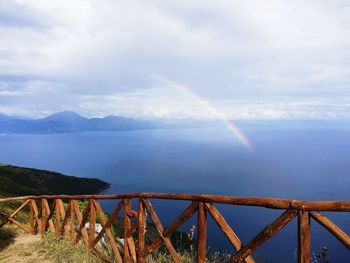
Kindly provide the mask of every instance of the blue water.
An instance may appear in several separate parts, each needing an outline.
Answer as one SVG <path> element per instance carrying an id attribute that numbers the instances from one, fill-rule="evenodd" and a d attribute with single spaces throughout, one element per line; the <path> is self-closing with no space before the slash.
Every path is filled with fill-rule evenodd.
<path id="1" fill-rule="evenodd" d="M 0 135 L 0 162 L 16 165 L 57 171 L 70 175 L 100 178 L 113 184 L 105 193 L 113 193 L 139 191 L 206 193 L 251 196 L 264 196 L 311 200 L 350 200 L 350 129 L 251 128 L 244 130 L 254 146 L 253 153 L 239 142 L 230 131 L 223 129 L 192 129 L 131 131 L 103 133 L 86 133 L 43 135 Z M 265 226 L 274 220 L 282 211 L 260 208 L 219 205 L 219 209 L 244 243 L 248 242 Z M 263 258 L 267 262 L 296 262 L 297 236 L 297 227 L 295 220 L 258 250 L 255 256 Z M 312 250 L 315 252 L 328 245 L 331 262 L 350 262 L 350 252 L 327 232 L 318 226 L 316 222 L 312 222 Z M 165 225 L 170 222 L 185 208 L 187 203 L 168 201 L 155 201 L 154 205 Z M 209 220 L 209 245 L 231 250 L 228 243 L 213 222 Z M 342 213 L 327 213 L 345 232 L 350 233 L 350 214 Z M 193 222 L 189 222 L 181 229 L 186 231 Z M 106 203 L 105 208 L 110 209 L 112 204 Z"/>

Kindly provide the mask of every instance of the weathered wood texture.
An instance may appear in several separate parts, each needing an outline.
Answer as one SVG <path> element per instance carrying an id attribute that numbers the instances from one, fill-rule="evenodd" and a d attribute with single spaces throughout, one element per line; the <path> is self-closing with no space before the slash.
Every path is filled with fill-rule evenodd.
<path id="1" fill-rule="evenodd" d="M 311 234 L 310 221 L 309 212 L 307 211 L 299 211 L 298 220 L 298 262 L 301 263 L 308 263 L 310 262 L 311 250 L 310 246 L 311 244 Z"/>
<path id="2" fill-rule="evenodd" d="M 26 232 L 34 234 L 43 234 L 49 230 L 59 236 L 63 236 L 75 243 L 82 239 L 91 252 L 107 262 L 147 262 L 148 255 L 164 245 L 168 249 L 169 257 L 174 262 L 181 262 L 181 258 L 177 252 L 171 240 L 171 235 L 182 225 L 197 213 L 197 240 L 196 261 L 202 263 L 206 261 L 207 233 L 207 216 L 211 217 L 225 235 L 238 254 L 231 257 L 232 262 L 255 263 L 252 253 L 278 232 L 294 218 L 298 216 L 298 263 L 310 263 L 311 228 L 310 217 L 324 227 L 350 250 L 350 237 L 330 220 L 318 211 L 350 211 L 350 201 L 332 201 L 310 202 L 306 201 L 270 198 L 223 196 L 194 194 L 131 193 L 132 194 L 102 195 L 89 195 L 69 196 L 65 195 L 45 196 L 31 196 L 11 198 L 1 198 L 0 202 L 13 202 L 24 201 L 10 214 L 0 211 L 0 215 L 6 219 L 0 224 L 0 228 L 7 223 L 12 223 Z M 239 238 L 230 226 L 235 222 L 228 223 L 224 217 L 215 206 L 215 203 L 233 205 L 254 206 L 285 210 L 283 214 L 265 228 L 247 244 L 243 245 Z M 192 201 L 187 207 L 167 228 L 162 223 L 150 200 L 152 199 L 185 200 Z M 146 245 L 145 238 L 147 230 L 147 213 L 153 222 L 159 236 L 149 244 Z M 118 200 L 111 214 L 107 215 L 101 206 L 99 201 L 104 199 Z M 25 206 L 29 206 L 29 217 L 26 223 L 20 222 L 14 218 Z M 87 206 L 82 212 L 79 207 L 77 200 L 87 200 Z M 136 212 L 131 206 L 131 200 L 138 200 Z M 97 231 L 97 223 L 101 224 L 102 228 Z M 118 213 L 123 210 L 123 214 L 118 218 Z M 119 233 L 115 230 L 121 228 L 123 232 Z M 122 224 L 124 226 L 115 228 L 118 224 Z"/>
<path id="3" fill-rule="evenodd" d="M 163 232 L 163 236 L 166 237 L 170 237 L 172 233 L 189 219 L 190 219 L 193 214 L 194 214 L 198 207 L 198 203 L 194 202 L 192 202 L 192 204 L 188 207 L 185 210 L 175 221 L 171 223 L 167 229 Z M 144 257 L 148 254 L 152 252 L 161 246 L 163 239 L 160 237 L 154 241 L 151 245 L 146 248 L 145 249 L 143 253 L 142 251 L 142 256 Z"/>
<path id="4" fill-rule="evenodd" d="M 78 227 L 75 241 L 76 244 L 79 240 L 82 235 L 84 241 L 86 245 L 89 245 L 89 239 L 87 230 L 85 226 L 90 209 L 91 201 L 88 202 L 87 206 L 83 212 L 83 215 L 79 209 L 77 202 L 74 200 L 73 204 L 75 213 L 77 218 L 78 223 Z"/>
<path id="5" fill-rule="evenodd" d="M 200 263 L 204 263 L 206 258 L 206 250 L 207 230 L 207 216 L 205 208 L 203 203 L 202 202 L 198 204 L 198 228 L 197 247 L 197 262 Z"/>
<path id="6" fill-rule="evenodd" d="M 7 222 L 11 222 L 12 223 L 23 230 L 28 233 L 32 233 L 31 229 L 29 228 L 25 225 L 19 222 L 5 213 L 4 213 L 0 211 L 0 215 L 4 217 L 7 221 Z"/>
<path id="7" fill-rule="evenodd" d="M 203 202 L 220 203 L 236 205 L 265 207 L 275 209 L 289 209 L 289 208 L 306 210 L 321 211 L 350 211 L 350 201 L 311 201 L 293 200 L 278 198 L 252 197 L 222 196 L 224 195 L 194 194 L 179 194 L 157 193 L 130 193 L 128 194 L 100 195 L 53 195 L 31 196 L 27 196 L 8 198 L 0 198 L 0 203 L 5 202 L 11 202 L 21 200 L 46 198 L 44 199 L 73 199 L 77 200 L 98 199 L 124 199 L 126 198 L 131 199 L 135 198 L 156 199 L 187 200 L 192 201 Z"/>
<path id="8" fill-rule="evenodd" d="M 95 241 L 96 228 L 95 230 L 96 222 L 96 210 L 94 204 L 94 199 L 92 199 L 90 203 L 90 212 L 89 229 L 89 247 L 90 249 L 94 248 L 92 246 L 94 239 Z"/>
<path id="9" fill-rule="evenodd" d="M 28 200 L 24 201 L 22 205 L 19 207 L 13 212 L 12 213 L 9 217 L 13 219 L 17 213 L 21 211 L 30 201 L 31 200 Z M 5 224 L 9 222 L 9 221 L 6 217 L 6 220 L 2 223 L 0 224 L 0 228 L 4 226 Z M 7 218 L 7 215 L 6 216 Z"/>
<path id="10" fill-rule="evenodd" d="M 94 205 L 97 211 L 103 225 L 103 228 L 99 234 L 94 241 L 92 241 L 90 245 L 94 248 L 101 237 L 102 239 L 103 233 L 106 233 L 108 240 L 114 254 L 114 256 L 117 262 L 122 262 L 122 258 L 119 252 L 117 245 L 110 229 L 110 226 L 112 222 L 115 218 L 117 214 L 121 207 L 119 204 L 113 212 L 111 216 L 110 220 L 107 220 L 105 214 L 99 204 L 96 200 L 91 201 Z"/>
<path id="11" fill-rule="evenodd" d="M 256 237 L 240 250 L 239 251 L 235 257 L 234 255 L 232 262 L 242 262 L 246 257 L 250 255 L 265 242 L 277 233 L 295 217 L 297 213 L 298 212 L 292 209 L 289 209 L 286 211 L 278 218 L 273 222 L 264 228 Z"/>
<path id="12" fill-rule="evenodd" d="M 323 226 L 339 240 L 342 244 L 349 249 L 350 249 L 350 236 L 348 235 L 336 225 L 329 219 L 325 216 L 319 213 L 311 213 L 312 218 L 317 221 L 317 222 Z"/>
<path id="13" fill-rule="evenodd" d="M 228 224 L 225 219 L 220 213 L 212 204 L 206 203 L 205 206 L 209 213 L 217 224 L 221 229 L 229 240 L 233 247 L 238 251 L 242 248 L 242 244 L 239 238 Z M 248 256 L 245 260 L 246 263 L 255 263 L 254 258 L 253 260 L 252 256 Z"/>
<path id="14" fill-rule="evenodd" d="M 143 255 L 143 252 L 145 248 L 145 240 L 146 224 L 145 211 L 144 206 L 142 200 L 139 200 L 138 209 L 139 209 L 138 216 L 138 249 L 137 256 L 138 262 L 142 263 L 145 262 L 145 259 Z"/>
<path id="15" fill-rule="evenodd" d="M 174 248 L 171 242 L 169 237 L 164 236 L 164 228 L 161 222 L 158 217 L 158 216 L 154 210 L 152 204 L 148 201 L 150 200 L 142 199 L 143 202 L 150 215 L 155 226 L 158 232 L 170 254 L 172 259 L 175 263 L 180 263 L 181 261 L 181 259 Z"/>

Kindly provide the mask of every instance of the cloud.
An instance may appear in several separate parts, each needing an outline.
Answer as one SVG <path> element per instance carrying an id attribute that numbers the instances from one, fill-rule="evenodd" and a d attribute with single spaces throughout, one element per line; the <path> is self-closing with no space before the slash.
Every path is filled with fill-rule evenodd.
<path id="1" fill-rule="evenodd" d="M 344 117 L 342 105 L 348 104 L 350 77 L 350 7 L 347 1 L 259 1 L 255 0 L 243 1 L 164 1 L 62 0 L 56 1 L 48 0 L 22 1 L 6 1 L 0 4 L 0 33 L 2 37 L 0 44 L 0 111 L 12 112 L 17 114 L 22 106 L 27 114 L 35 115 L 67 109 L 83 112 L 88 115 L 115 114 L 127 114 L 131 116 L 166 117 L 175 118 L 193 116 L 202 118 L 211 114 L 208 110 L 193 109 L 196 103 L 187 98 L 177 98 L 166 85 L 160 86 L 152 79 L 152 74 L 161 74 L 188 86 L 196 93 L 220 107 L 241 117 L 284 117 L 326 116 L 325 108 L 331 112 L 327 115 Z M 277 100 L 305 103 L 298 110 L 291 104 L 278 105 Z M 341 97 L 336 107 L 331 106 Z M 264 107 L 259 104 L 260 100 L 266 103 Z M 229 107 L 229 100 L 236 109 Z"/>

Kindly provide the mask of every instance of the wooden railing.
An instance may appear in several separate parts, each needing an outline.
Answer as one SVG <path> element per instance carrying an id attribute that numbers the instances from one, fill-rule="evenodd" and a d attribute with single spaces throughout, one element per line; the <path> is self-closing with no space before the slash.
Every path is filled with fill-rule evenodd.
<path id="1" fill-rule="evenodd" d="M 29 196 L 0 199 L 0 203 L 9 202 L 20 202 L 20 206 L 10 214 L 0 212 L 5 219 L 0 228 L 8 222 L 12 223 L 28 233 L 42 235 L 49 230 L 59 236 L 63 236 L 75 243 L 82 239 L 86 244 L 90 251 L 107 262 L 147 262 L 147 256 L 164 245 L 168 251 L 173 262 L 181 262 L 181 258 L 171 241 L 171 235 L 195 214 L 197 214 L 197 248 L 196 258 L 197 262 L 205 262 L 207 245 L 207 216 L 210 215 L 226 236 L 237 253 L 230 258 L 230 262 L 241 262 L 254 263 L 252 253 L 264 243 L 278 232 L 296 217 L 298 218 L 298 262 L 303 263 L 310 262 L 310 219 L 313 219 L 335 236 L 346 248 L 350 250 L 350 237 L 324 215 L 319 212 L 324 211 L 350 211 L 350 201 L 308 201 L 268 198 L 188 194 L 136 193 L 129 194 L 103 195 L 82 195 L 76 196 L 66 195 L 44 196 Z M 249 242 L 244 246 L 218 209 L 214 205 L 219 203 L 232 205 L 265 207 L 272 209 L 280 209 L 284 211 L 278 218 L 268 225 Z M 187 200 L 192 202 L 168 227 L 164 227 L 151 203 L 151 199 Z M 149 244 L 145 244 L 146 212 L 150 216 L 160 236 Z M 112 213 L 107 216 L 101 207 L 99 200 L 117 200 Z M 29 206 L 30 215 L 28 225 L 15 219 L 16 213 Z M 111 229 L 112 224 L 118 219 L 123 228 L 123 242 L 121 243 Z M 106 253 L 98 244 L 102 238 L 108 240 L 110 253 Z M 86 200 L 88 205 L 81 211 L 76 200 Z M 97 234 L 95 230 L 97 216 L 102 225 L 102 230 Z M 131 201 L 136 199 L 138 203 L 136 211 L 131 208 Z M 122 210 L 124 215 L 117 216 Z M 88 229 L 86 223 L 89 223 Z"/>

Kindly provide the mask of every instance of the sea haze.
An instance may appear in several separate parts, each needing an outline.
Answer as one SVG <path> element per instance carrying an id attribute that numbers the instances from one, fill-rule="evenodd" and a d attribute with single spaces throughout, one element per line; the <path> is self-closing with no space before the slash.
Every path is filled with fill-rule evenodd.
<path id="1" fill-rule="evenodd" d="M 267 125 L 246 125 L 243 130 L 252 143 L 254 150 L 250 152 L 229 130 L 222 128 L 179 129 L 156 129 L 146 130 L 29 135 L 7 134 L 0 135 L 0 162 L 16 165 L 52 170 L 71 175 L 100 178 L 113 184 L 105 193 L 114 193 L 138 191 L 205 193 L 250 196 L 264 196 L 312 200 L 350 200 L 349 184 L 350 180 L 350 129 L 345 126 L 318 127 L 298 125 L 291 127 L 284 124 L 271 127 Z M 245 244 L 283 211 L 248 207 L 218 206 L 240 238 Z M 268 262 L 295 262 L 297 245 L 296 222 L 293 222 L 256 252 L 256 256 L 264 259 Z M 329 247 L 330 262 L 348 262 L 350 254 L 337 240 L 313 222 L 312 227 L 312 249 L 315 253 L 325 245 Z M 164 223 L 170 223 L 187 203 L 158 201 L 153 201 Z M 210 220 L 209 245 L 225 249 L 229 247 L 223 236 Z M 344 213 L 330 213 L 329 215 L 345 232 L 350 233 L 349 216 Z M 107 202 L 103 205 L 110 210 L 113 204 Z M 185 232 L 192 222 L 190 222 L 182 228 Z"/>

